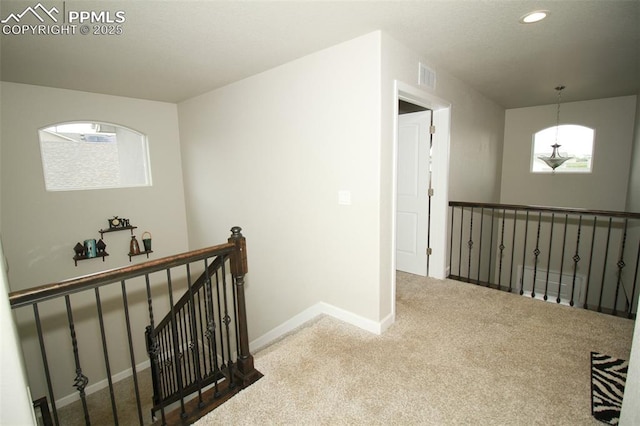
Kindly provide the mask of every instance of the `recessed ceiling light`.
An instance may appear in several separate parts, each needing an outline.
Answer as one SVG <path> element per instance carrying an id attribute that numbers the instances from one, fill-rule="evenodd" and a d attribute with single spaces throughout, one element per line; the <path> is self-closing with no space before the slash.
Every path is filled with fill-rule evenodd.
<path id="1" fill-rule="evenodd" d="M 520 18 L 520 22 L 524 24 L 528 24 L 538 22 L 546 18 L 550 13 L 549 11 L 545 10 L 537 10 L 539 11 L 535 11 L 528 13 Z"/>

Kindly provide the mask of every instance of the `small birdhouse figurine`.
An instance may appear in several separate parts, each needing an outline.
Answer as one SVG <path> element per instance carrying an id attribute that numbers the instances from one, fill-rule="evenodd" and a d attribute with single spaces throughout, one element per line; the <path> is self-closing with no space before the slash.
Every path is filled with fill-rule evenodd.
<path id="1" fill-rule="evenodd" d="M 76 255 L 77 258 L 80 258 L 84 256 L 84 249 L 85 251 L 84 245 L 79 242 L 74 246 L 74 251 Z"/>
<path id="2" fill-rule="evenodd" d="M 99 239 L 99 240 L 96 245 L 96 247 L 98 255 L 100 255 L 104 254 L 106 247 L 106 245 L 102 239 Z"/>

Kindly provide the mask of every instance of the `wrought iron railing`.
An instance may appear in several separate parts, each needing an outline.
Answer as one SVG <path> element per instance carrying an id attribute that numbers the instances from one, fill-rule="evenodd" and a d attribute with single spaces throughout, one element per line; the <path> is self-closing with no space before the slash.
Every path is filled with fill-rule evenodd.
<path id="1" fill-rule="evenodd" d="M 109 391 L 111 409 L 110 424 L 118 424 L 133 414 L 119 410 L 113 371 L 122 369 L 122 365 L 114 367 L 112 357 L 128 351 L 128 366 L 132 375 L 137 421 L 140 425 L 152 423 L 154 412 L 160 411 L 162 424 L 181 424 L 198 418 L 262 376 L 254 367 L 253 358 L 249 351 L 244 293 L 244 276 L 247 271 L 246 244 L 239 227 L 234 227 L 227 243 L 160 259 L 11 293 L 9 297 L 11 305 L 19 314 L 31 307 L 33 314 L 30 321 L 33 325 L 42 360 L 42 370 L 54 422 L 58 425 L 64 424 L 59 415 L 56 399 L 67 382 L 76 389 L 85 424 L 91 424 L 93 406 L 87 402 L 87 389 L 94 373 L 99 381 L 103 372 Z M 153 386 L 151 417 L 144 419 L 139 378 L 140 373 L 151 374 Z M 74 372 L 71 377 L 61 375 L 62 368 L 49 362 L 53 353 L 59 358 L 62 350 L 71 358 Z M 59 338 L 61 330 L 52 330 L 61 312 L 66 318 L 69 341 L 67 348 Z M 139 371 L 141 346 L 148 353 L 150 369 L 143 372 Z M 100 360 L 92 359 L 90 347 L 101 346 Z M 165 318 L 155 325 L 153 317 L 168 311 Z M 174 293 L 184 290 L 184 295 L 174 305 Z M 114 296 L 122 302 L 121 309 L 114 309 Z M 99 329 L 99 337 L 86 330 Z M 200 275 L 193 283 L 191 277 Z M 87 315 L 94 309 L 96 315 Z"/>
<path id="2" fill-rule="evenodd" d="M 450 227 L 449 277 L 455 279 L 565 304 L 630 318 L 635 318 L 638 305 L 640 253 L 640 213 L 483 203 L 450 202 Z"/>

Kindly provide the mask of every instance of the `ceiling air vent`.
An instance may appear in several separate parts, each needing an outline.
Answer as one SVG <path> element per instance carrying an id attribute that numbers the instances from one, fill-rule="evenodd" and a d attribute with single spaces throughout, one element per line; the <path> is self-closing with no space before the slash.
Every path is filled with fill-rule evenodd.
<path id="1" fill-rule="evenodd" d="M 436 81 L 436 74 L 434 70 L 419 62 L 419 79 L 418 83 L 431 89 L 435 89 Z"/>

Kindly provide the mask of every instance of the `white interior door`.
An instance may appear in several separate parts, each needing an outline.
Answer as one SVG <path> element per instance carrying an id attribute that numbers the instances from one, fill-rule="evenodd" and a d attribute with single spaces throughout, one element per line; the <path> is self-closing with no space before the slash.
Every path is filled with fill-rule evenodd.
<path id="1" fill-rule="evenodd" d="M 398 117 L 397 187 L 396 248 L 396 269 L 402 271 L 423 276 L 427 276 L 427 248 L 429 196 L 430 138 L 431 111 L 424 111 L 415 113 L 403 114 Z"/>

